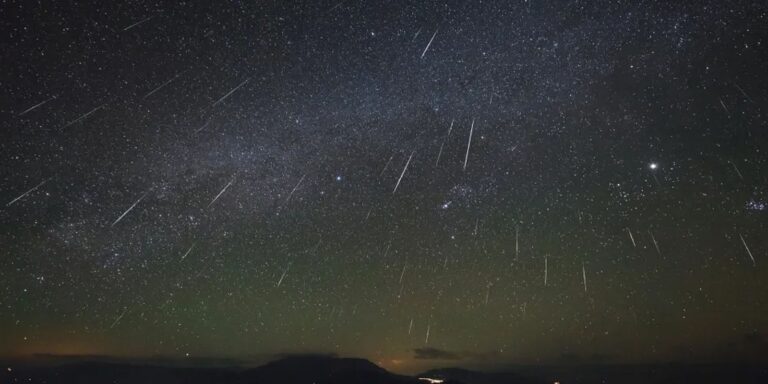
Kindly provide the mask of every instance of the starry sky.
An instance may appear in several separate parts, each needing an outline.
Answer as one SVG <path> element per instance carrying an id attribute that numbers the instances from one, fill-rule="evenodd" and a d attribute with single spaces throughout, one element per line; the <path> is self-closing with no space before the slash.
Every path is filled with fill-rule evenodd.
<path id="1" fill-rule="evenodd" d="M 282 1 L 160 2 L 9 1 L 0 5 L 0 90 L 0 355 L 15 357 L 39 354 L 260 360 L 286 353 L 330 353 L 367 358 L 399 373 L 445 365 L 494 366 L 567 362 L 745 361 L 768 357 L 768 146 L 767 3 L 760 1 Z"/>

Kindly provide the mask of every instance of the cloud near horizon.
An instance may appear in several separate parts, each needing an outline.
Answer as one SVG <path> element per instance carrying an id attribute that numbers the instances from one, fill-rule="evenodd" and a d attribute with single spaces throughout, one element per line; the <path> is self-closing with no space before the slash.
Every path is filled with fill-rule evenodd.
<path id="1" fill-rule="evenodd" d="M 428 347 L 423 348 L 415 348 L 412 350 L 414 354 L 413 358 L 417 360 L 486 360 L 494 356 L 498 355 L 498 351 L 482 352 L 456 351 L 452 351 Z"/>
<path id="2" fill-rule="evenodd" d="M 435 348 L 428 348 L 417 348 L 413 349 L 414 354 L 414 358 L 418 360 L 460 360 L 467 356 L 460 353 L 443 350 Z"/>

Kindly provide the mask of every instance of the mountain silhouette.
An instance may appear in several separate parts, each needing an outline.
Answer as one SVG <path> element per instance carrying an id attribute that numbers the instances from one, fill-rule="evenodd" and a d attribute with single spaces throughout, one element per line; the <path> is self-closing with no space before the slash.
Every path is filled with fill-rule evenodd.
<path id="1" fill-rule="evenodd" d="M 340 358 L 320 356 L 293 356 L 272 362 L 260 367 L 242 372 L 234 383 L 241 384 L 251 383 L 266 384 L 278 383 L 291 384 L 328 384 L 337 383 L 406 384 L 425 384 L 421 381 L 412 377 L 393 374 L 365 359 L 349 358 Z"/>
<path id="2" fill-rule="evenodd" d="M 0 383 L 99 384 L 103 383 L 120 384 L 429 384 L 418 377 L 444 380 L 441 384 L 519 384 L 620 382 L 626 384 L 639 384 L 658 383 L 663 384 L 768 383 L 768 367 L 760 365 L 736 364 L 685 365 L 681 364 L 619 365 L 516 366 L 510 371 L 482 372 L 459 368 L 449 368 L 430 370 L 414 377 L 394 374 L 364 359 L 312 355 L 286 357 L 252 369 L 216 366 L 207 368 L 182 366 L 178 362 L 156 360 L 140 361 L 119 361 L 107 358 L 76 362 L 69 358 L 56 359 L 49 356 L 42 360 L 21 362 L 0 362 Z M 202 364 L 203 359 L 193 363 Z"/>
<path id="3" fill-rule="evenodd" d="M 143 364 L 114 362 L 88 362 L 57 364 L 53 363 L 17 365 L 10 370 L 6 369 L 0 372 L 0 383 L 8 382 L 78 384 L 114 383 L 125 384 L 361 384 L 425 384 L 425 382 L 414 377 L 393 374 L 365 359 L 349 358 L 340 358 L 325 356 L 291 356 L 250 369 L 170 367 Z M 447 380 L 444 384 L 462 384 Z"/>

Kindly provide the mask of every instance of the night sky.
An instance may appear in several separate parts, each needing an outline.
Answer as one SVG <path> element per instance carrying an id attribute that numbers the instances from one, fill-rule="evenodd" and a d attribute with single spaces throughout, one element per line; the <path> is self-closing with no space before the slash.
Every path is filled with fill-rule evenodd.
<path id="1" fill-rule="evenodd" d="M 264 0 L 145 4 L 139 2 L 11 1 L 0 7 L 0 355 L 15 357 L 37 354 L 260 360 L 285 353 L 329 353 L 366 358 L 398 373 L 446 365 L 499 367 L 510 364 L 577 362 L 740 361 L 766 359 L 768 342 L 768 4 L 762 1 L 305 1 Z"/>

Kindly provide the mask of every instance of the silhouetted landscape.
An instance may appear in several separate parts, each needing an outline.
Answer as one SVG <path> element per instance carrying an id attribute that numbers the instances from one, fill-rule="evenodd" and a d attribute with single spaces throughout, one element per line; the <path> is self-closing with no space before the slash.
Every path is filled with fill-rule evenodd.
<path id="1" fill-rule="evenodd" d="M 734 383 L 755 384 L 768 382 L 768 367 L 743 364 L 687 365 L 681 364 L 633 365 L 523 366 L 508 370 L 493 372 L 482 372 L 459 368 L 436 369 L 412 376 L 400 375 L 390 372 L 364 359 L 312 355 L 286 357 L 255 368 L 221 367 L 196 367 L 124 362 L 87 361 L 75 362 L 29 361 L 12 365 L 7 362 L 0 376 L 1 383 L 75 383 L 79 384 L 100 383 L 136 384 L 140 383 L 187 384 L 332 384 L 421 384 L 430 383 L 457 384 L 525 384 L 561 383 L 659 383 L 664 384 L 681 383 Z"/>

